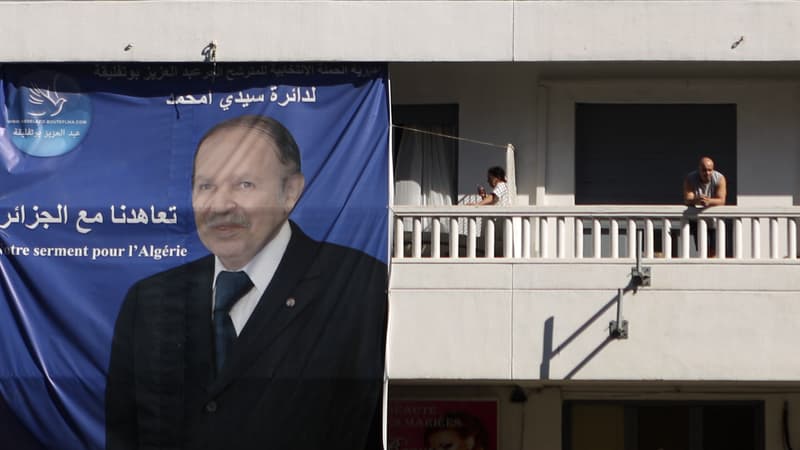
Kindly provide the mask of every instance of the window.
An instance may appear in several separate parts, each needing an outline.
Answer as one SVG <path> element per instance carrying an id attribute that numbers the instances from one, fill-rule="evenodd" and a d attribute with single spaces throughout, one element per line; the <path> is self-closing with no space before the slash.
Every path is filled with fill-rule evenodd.
<path id="1" fill-rule="evenodd" d="M 735 104 L 635 104 L 579 103 L 575 105 L 575 204 L 682 204 L 682 183 L 687 173 L 696 169 L 700 156 L 708 156 L 715 160 L 715 168 L 726 176 L 728 191 L 727 204 L 736 204 L 736 173 L 737 121 Z"/>
<path id="2" fill-rule="evenodd" d="M 395 203 L 410 205 L 449 205 L 455 203 L 457 182 L 458 146 L 456 140 L 444 138 L 440 135 L 458 136 L 458 105 L 394 105 L 392 111 L 394 124 L 399 126 L 394 128 L 394 135 Z"/>
<path id="3" fill-rule="evenodd" d="M 563 450 L 764 450 L 763 426 L 764 418 L 763 403 L 758 401 L 682 402 L 659 401 L 620 402 L 604 401 L 566 401 L 563 410 Z"/>

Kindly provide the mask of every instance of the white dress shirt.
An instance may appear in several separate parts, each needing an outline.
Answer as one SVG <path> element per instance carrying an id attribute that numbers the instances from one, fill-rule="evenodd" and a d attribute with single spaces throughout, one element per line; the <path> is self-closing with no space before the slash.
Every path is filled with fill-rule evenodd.
<path id="1" fill-rule="evenodd" d="M 247 273 L 254 287 L 235 303 L 229 313 L 233 323 L 237 336 L 239 335 L 258 304 L 259 300 L 267 288 L 285 252 L 291 237 L 291 227 L 287 220 L 282 226 L 277 235 L 269 242 L 241 270 Z M 217 275 L 222 271 L 227 270 L 216 255 L 212 288 L 212 317 L 213 315 L 214 298 Z"/>

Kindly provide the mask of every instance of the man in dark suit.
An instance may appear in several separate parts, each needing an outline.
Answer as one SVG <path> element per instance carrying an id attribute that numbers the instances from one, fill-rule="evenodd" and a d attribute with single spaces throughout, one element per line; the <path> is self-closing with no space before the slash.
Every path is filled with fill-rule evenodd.
<path id="1" fill-rule="evenodd" d="M 192 200 L 199 237 L 213 255 L 143 279 L 130 288 L 116 322 L 106 392 L 106 436 L 108 449 L 347 449 L 380 448 L 380 403 L 383 373 L 387 298 L 385 264 L 359 251 L 312 240 L 288 217 L 304 189 L 298 146 L 284 125 L 263 116 L 243 116 L 217 124 L 201 140 L 195 155 Z"/>

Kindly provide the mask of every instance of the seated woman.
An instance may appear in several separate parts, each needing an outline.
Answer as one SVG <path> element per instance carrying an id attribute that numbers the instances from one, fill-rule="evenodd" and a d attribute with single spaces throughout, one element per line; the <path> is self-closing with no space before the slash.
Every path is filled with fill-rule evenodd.
<path id="1" fill-rule="evenodd" d="M 484 189 L 479 189 L 479 194 L 482 200 L 473 205 L 484 205 L 507 206 L 511 205 L 509 190 L 508 189 L 505 171 L 502 167 L 495 166 L 488 169 L 487 174 L 487 182 L 492 186 L 492 190 L 489 194 L 482 190 Z"/>

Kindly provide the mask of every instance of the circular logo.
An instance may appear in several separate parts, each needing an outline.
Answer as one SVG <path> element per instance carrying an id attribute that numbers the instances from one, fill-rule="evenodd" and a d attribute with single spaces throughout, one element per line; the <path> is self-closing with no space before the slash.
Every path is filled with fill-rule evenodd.
<path id="1" fill-rule="evenodd" d="M 7 132 L 15 146 L 24 153 L 38 157 L 52 157 L 62 155 L 72 150 L 84 139 L 91 122 L 91 105 L 89 96 L 82 93 L 78 83 L 70 77 L 53 71 L 39 71 L 22 78 L 16 86 L 10 88 L 7 98 L 8 118 Z"/>

